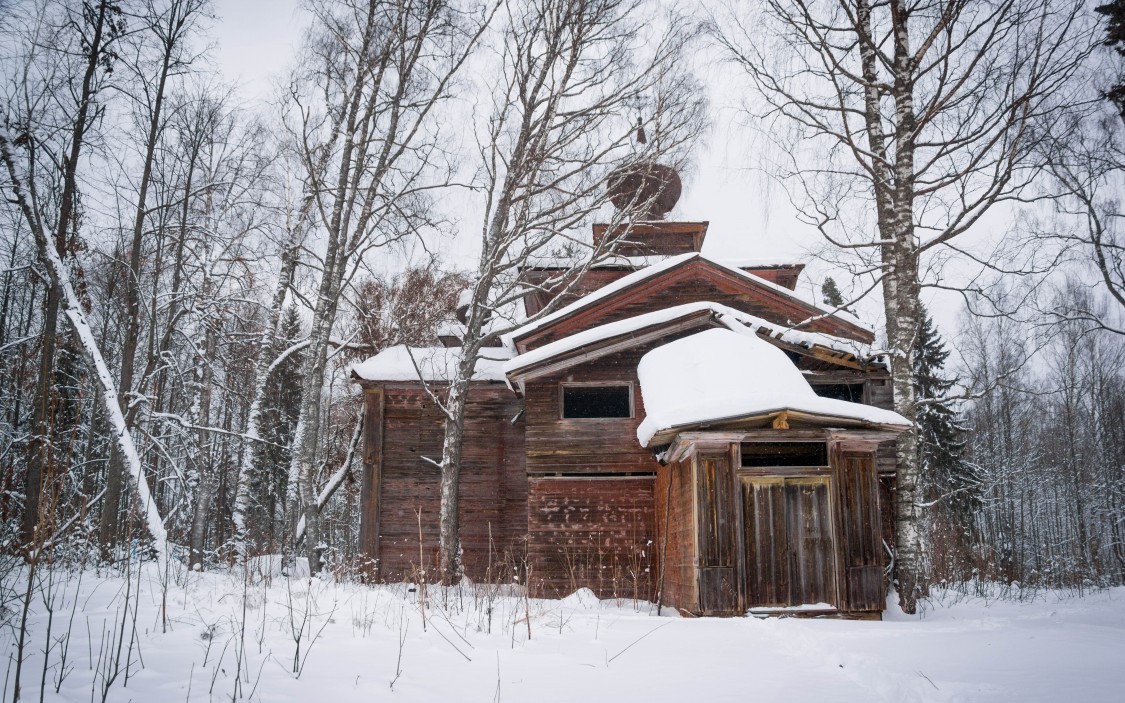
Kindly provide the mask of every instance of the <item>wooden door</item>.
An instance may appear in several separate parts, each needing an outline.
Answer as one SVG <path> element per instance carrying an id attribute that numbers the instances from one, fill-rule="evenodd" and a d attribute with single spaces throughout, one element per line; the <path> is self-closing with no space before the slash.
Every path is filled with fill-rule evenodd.
<path id="1" fill-rule="evenodd" d="M 839 460 L 839 488 L 845 582 L 845 595 L 848 610 L 881 610 L 884 606 L 883 568 L 878 488 L 874 454 L 865 452 L 843 452 Z"/>
<path id="2" fill-rule="evenodd" d="M 750 607 L 782 607 L 821 603 L 835 605 L 836 573 L 831 523 L 830 486 L 828 477 L 748 477 L 741 479 L 745 530 L 747 589 Z"/>
<path id="3" fill-rule="evenodd" d="M 707 613 L 736 613 L 738 606 L 738 579 L 736 575 L 736 537 L 733 495 L 733 476 L 730 470 L 729 454 L 716 455 L 704 455 L 696 457 L 697 539 L 699 579 L 698 588 L 700 611 Z"/>

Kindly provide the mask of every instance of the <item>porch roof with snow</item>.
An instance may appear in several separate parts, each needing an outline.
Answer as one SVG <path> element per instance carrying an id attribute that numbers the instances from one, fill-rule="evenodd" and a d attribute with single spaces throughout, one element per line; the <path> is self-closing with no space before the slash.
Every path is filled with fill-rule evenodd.
<path id="1" fill-rule="evenodd" d="M 740 333 L 759 336 L 786 350 L 807 355 L 826 363 L 858 369 L 866 368 L 871 351 L 869 345 L 854 341 L 819 333 L 794 330 L 715 302 L 701 301 L 666 308 L 598 326 L 523 353 L 504 363 L 503 370 L 512 386 L 522 388 L 526 381 L 615 353 L 653 342 L 668 336 L 713 327 L 725 327 Z"/>
<path id="2" fill-rule="evenodd" d="M 375 382 L 449 382 L 455 377 L 461 358 L 461 347 L 411 347 L 396 344 L 365 360 L 351 365 L 350 374 L 354 380 Z M 481 350 L 481 356 L 476 363 L 472 381 L 504 382 L 503 363 L 513 356 L 507 348 L 488 347 Z"/>
<path id="3" fill-rule="evenodd" d="M 782 350 L 754 334 L 742 334 L 729 329 L 710 329 L 657 347 L 643 356 L 637 369 L 646 415 L 636 431 L 642 447 L 667 445 L 681 430 L 747 428 L 769 425 L 780 418 L 784 423 L 796 422 L 815 427 L 859 428 L 900 432 L 910 427 L 910 422 L 897 413 L 871 406 L 818 396 Z"/>
<path id="4" fill-rule="evenodd" d="M 808 297 L 762 278 L 723 261 L 698 252 L 694 252 L 671 257 L 636 271 L 592 292 L 552 313 L 524 325 L 503 336 L 504 343 L 523 350 L 526 341 L 568 320 L 595 316 L 603 310 L 612 307 L 618 300 L 634 296 L 643 296 L 666 280 L 675 280 L 681 271 L 697 278 L 710 277 L 762 298 L 772 300 L 797 312 L 806 319 L 814 320 L 810 327 L 869 343 L 875 339 L 873 331 L 848 312 L 824 309 Z"/>

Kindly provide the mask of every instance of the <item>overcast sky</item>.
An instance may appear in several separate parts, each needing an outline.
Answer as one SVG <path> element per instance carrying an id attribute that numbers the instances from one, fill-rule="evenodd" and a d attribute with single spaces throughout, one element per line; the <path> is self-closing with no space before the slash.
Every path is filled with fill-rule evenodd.
<path id="1" fill-rule="evenodd" d="M 695 157 L 695 165 L 684 179 L 684 196 L 669 218 L 684 220 L 706 220 L 711 223 L 705 249 L 709 254 L 733 258 L 766 258 L 810 263 L 802 282 L 803 291 L 819 295 L 819 285 L 825 275 L 834 275 L 845 290 L 853 283 L 848 275 L 810 260 L 810 250 L 822 244 L 819 234 L 798 222 L 783 190 L 760 174 L 758 168 L 763 139 L 745 126 L 738 108 L 744 99 L 729 66 L 703 65 L 700 70 L 709 87 L 713 127 Z M 306 20 L 299 0 L 215 0 L 217 19 L 214 26 L 215 58 L 226 80 L 236 82 L 246 100 L 265 102 L 273 89 L 273 80 L 291 65 Z M 959 297 L 932 292 L 925 295 L 927 305 L 947 334 L 954 330 L 961 306 Z M 869 325 L 882 326 L 881 305 L 873 299 L 860 305 L 859 314 Z M 450 250 L 458 250 L 464 243 L 445 243 Z"/>

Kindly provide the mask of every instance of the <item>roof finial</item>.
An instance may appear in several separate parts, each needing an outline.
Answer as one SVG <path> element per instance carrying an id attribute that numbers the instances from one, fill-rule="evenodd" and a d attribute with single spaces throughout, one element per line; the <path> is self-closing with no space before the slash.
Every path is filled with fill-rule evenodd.
<path id="1" fill-rule="evenodd" d="M 637 118 L 637 126 L 636 139 L 638 144 L 643 145 L 647 144 L 647 137 L 644 128 L 642 119 L 639 115 Z"/>

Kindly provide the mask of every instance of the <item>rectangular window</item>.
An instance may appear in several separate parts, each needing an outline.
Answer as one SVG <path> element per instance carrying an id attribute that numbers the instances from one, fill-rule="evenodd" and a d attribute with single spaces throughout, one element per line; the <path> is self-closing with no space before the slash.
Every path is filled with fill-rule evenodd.
<path id="1" fill-rule="evenodd" d="M 603 385 L 563 384 L 562 389 L 562 419 L 629 418 L 633 416 L 632 407 L 632 384 L 609 384 Z"/>
<path id="2" fill-rule="evenodd" d="M 858 403 L 863 403 L 863 393 L 864 387 L 862 383 L 857 384 L 811 384 L 813 390 L 818 396 Z"/>
<path id="3" fill-rule="evenodd" d="M 741 465 L 746 468 L 763 467 L 823 467 L 828 465 L 826 444 L 822 442 L 788 442 L 784 443 L 743 443 L 741 449 Z"/>

